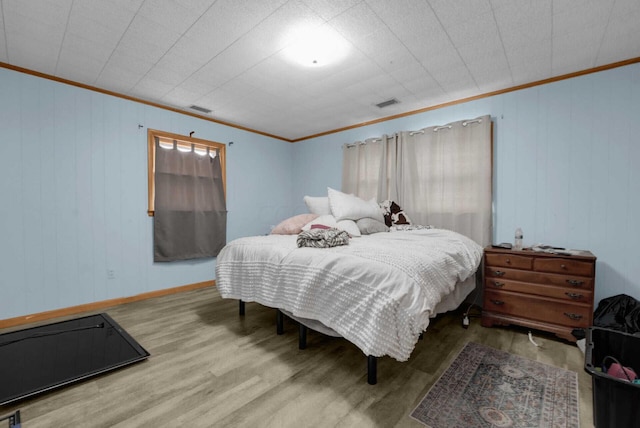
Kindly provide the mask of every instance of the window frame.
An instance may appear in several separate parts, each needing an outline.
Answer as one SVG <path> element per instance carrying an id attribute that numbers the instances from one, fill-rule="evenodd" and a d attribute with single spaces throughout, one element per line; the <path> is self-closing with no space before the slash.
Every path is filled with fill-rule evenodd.
<path id="1" fill-rule="evenodd" d="M 148 208 L 147 212 L 148 216 L 154 216 L 155 210 L 155 163 L 156 147 L 155 140 L 156 138 L 174 141 L 175 140 L 178 144 L 182 143 L 189 146 L 217 149 L 220 157 L 220 162 L 222 174 L 223 188 L 224 196 L 226 201 L 226 145 L 223 143 L 186 136 L 153 129 L 148 129 L 147 133 L 148 137 Z"/>

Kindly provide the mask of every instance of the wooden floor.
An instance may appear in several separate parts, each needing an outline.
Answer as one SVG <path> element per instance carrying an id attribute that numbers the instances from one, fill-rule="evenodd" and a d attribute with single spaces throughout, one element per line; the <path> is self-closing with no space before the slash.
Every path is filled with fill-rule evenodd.
<path id="1" fill-rule="evenodd" d="M 525 331 L 512 328 L 482 328 L 477 318 L 472 318 L 469 329 L 461 328 L 461 315 L 452 313 L 435 319 L 407 362 L 398 362 L 386 356 L 378 360 L 378 384 L 373 386 L 366 384 L 366 359 L 362 352 L 344 339 L 329 337 L 310 331 L 306 350 L 300 351 L 297 346 L 297 325 L 285 317 L 285 335 L 277 336 L 275 332 L 275 310 L 247 302 L 245 317 L 238 317 L 238 301 L 222 300 L 214 287 L 116 306 L 106 311 L 152 354 L 148 360 L 83 382 L 0 408 L 0 416 L 20 409 L 24 427 L 159 427 L 170 426 L 217 427 L 423 427 L 408 415 L 468 341 L 474 341 L 578 373 L 581 428 L 592 426 L 591 377 L 583 371 L 584 358 L 578 347 L 537 332 L 535 338 L 542 348 L 535 348 L 529 341 Z"/>

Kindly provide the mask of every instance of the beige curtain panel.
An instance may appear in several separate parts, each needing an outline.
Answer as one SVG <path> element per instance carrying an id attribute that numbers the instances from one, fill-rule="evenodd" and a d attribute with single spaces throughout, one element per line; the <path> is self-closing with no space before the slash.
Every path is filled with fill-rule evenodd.
<path id="1" fill-rule="evenodd" d="M 378 201 L 389 199 L 398 203 L 415 224 L 429 225 L 458 232 L 473 239 L 480 245 L 487 245 L 491 242 L 492 186 L 492 161 L 491 118 L 487 115 L 475 119 L 459 121 L 442 126 L 429 127 L 418 131 L 406 131 L 361 143 L 345 145 L 343 149 L 343 191 L 365 198 L 376 197 Z"/>

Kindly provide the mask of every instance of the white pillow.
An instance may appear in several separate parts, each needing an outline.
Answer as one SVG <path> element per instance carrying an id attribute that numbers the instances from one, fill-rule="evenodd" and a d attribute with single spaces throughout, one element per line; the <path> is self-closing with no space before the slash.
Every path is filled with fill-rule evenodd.
<path id="1" fill-rule="evenodd" d="M 338 221 L 331 215 L 325 215 L 317 217 L 315 220 L 310 221 L 302 227 L 302 231 L 307 231 L 311 229 L 312 225 L 321 225 L 345 231 L 352 237 L 360 237 L 361 233 L 356 223 L 352 220 L 344 220 Z"/>
<path id="2" fill-rule="evenodd" d="M 342 220 L 337 222 L 337 228 L 341 230 L 345 231 L 352 237 L 359 237 L 361 236 L 361 232 L 358 227 L 355 221 L 351 220 Z"/>
<path id="3" fill-rule="evenodd" d="M 372 218 L 384 222 L 384 218 L 378 204 L 374 198 L 368 201 L 366 201 L 354 195 L 350 195 L 328 187 L 328 196 L 331 213 L 338 221 L 346 219 L 354 220 L 358 220 L 362 218 Z"/>
<path id="4" fill-rule="evenodd" d="M 329 204 L 329 197 L 320 197 L 304 196 L 304 201 L 311 214 L 312 213 L 320 216 L 325 215 L 331 215 L 331 210 Z"/>

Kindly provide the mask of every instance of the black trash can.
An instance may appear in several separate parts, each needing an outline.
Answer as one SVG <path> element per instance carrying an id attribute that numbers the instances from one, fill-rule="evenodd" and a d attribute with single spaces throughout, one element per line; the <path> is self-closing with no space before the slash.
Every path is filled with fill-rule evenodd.
<path id="1" fill-rule="evenodd" d="M 585 369 L 592 377 L 593 403 L 593 416 L 595 428 L 616 427 L 635 427 L 640 426 L 640 384 L 634 383 L 614 377 L 608 375 L 599 370 L 605 357 L 609 356 L 618 360 L 622 366 L 631 368 L 640 375 L 640 336 L 633 335 L 613 330 L 596 327 L 589 327 L 586 333 Z"/>

